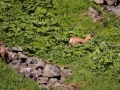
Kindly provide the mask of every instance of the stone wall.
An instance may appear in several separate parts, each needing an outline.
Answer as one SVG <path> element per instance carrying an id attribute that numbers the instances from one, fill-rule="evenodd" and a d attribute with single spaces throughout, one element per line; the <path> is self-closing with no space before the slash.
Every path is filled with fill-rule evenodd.
<path id="1" fill-rule="evenodd" d="M 16 47 L 12 47 L 12 48 L 5 47 L 6 49 L 9 53 L 9 57 L 6 61 L 8 65 L 10 65 L 13 69 L 21 74 L 25 75 L 24 76 L 34 80 L 35 81 L 40 85 L 40 87 L 48 89 L 48 90 L 52 88 L 53 87 L 57 88 L 57 90 L 80 90 L 79 87 L 78 87 L 75 85 L 64 84 L 64 80 L 70 76 L 72 76 L 72 71 L 67 68 L 69 67 L 60 67 L 51 63 L 49 63 L 42 59 L 40 59 L 37 57 L 29 57 L 27 52 L 24 52 L 22 48 L 17 46 Z"/>

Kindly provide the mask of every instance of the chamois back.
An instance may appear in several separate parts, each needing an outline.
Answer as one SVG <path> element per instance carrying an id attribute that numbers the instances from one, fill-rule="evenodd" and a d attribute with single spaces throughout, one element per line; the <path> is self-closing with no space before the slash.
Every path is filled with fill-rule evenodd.
<path id="1" fill-rule="evenodd" d="M 71 37 L 69 40 L 68 45 L 74 45 L 80 43 L 81 44 L 85 44 L 88 40 L 92 40 L 91 34 L 87 34 L 86 38 L 85 39 L 77 37 Z"/>

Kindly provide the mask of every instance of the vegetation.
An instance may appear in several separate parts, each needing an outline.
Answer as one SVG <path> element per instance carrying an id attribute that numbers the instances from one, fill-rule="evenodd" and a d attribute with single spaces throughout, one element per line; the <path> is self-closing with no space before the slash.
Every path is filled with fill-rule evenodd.
<path id="1" fill-rule="evenodd" d="M 4 40 L 9 47 L 16 46 L 21 46 L 24 50 L 29 52 L 29 56 L 37 56 L 44 59 L 49 60 L 58 65 L 63 66 L 69 66 L 73 72 L 73 76 L 67 79 L 65 83 L 76 83 L 80 86 L 82 90 L 118 90 L 120 87 L 119 83 L 120 81 L 120 37 L 119 39 L 120 33 L 120 22 L 117 18 L 112 12 L 108 13 L 104 10 L 102 10 L 100 6 L 93 3 L 88 0 L 30 0 L 1 0 L 0 3 L 0 40 Z M 29 79 L 23 78 L 23 76 L 19 75 L 13 71 L 3 63 L 0 63 L 0 70 L 1 74 L 0 75 L 2 83 L 0 83 L 1 90 L 9 89 L 18 90 L 22 88 L 26 90 L 39 90 L 37 84 Z M 72 46 L 67 46 L 68 41 L 71 36 L 76 36 L 84 38 L 90 32 L 93 36 L 93 40 L 88 42 L 84 45 L 80 45 L 80 44 Z M 94 23 L 90 17 L 83 14 L 87 12 L 89 7 L 92 7 L 98 10 L 105 18 L 101 23 Z M 22 78 L 21 83 L 19 79 Z"/>

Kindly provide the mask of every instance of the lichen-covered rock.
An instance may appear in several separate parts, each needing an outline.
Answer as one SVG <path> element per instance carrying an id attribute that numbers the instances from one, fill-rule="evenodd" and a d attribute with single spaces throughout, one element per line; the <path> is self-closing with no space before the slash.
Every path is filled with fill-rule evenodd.
<path id="1" fill-rule="evenodd" d="M 118 3 L 118 0 L 105 0 L 108 5 L 115 5 L 115 7 Z"/>
<path id="2" fill-rule="evenodd" d="M 41 84 L 47 84 L 48 80 L 49 80 L 48 77 L 38 77 L 37 80 L 38 83 Z"/>
<path id="3" fill-rule="evenodd" d="M 104 0 L 90 0 L 93 1 L 97 4 L 103 4 L 104 2 Z"/>
<path id="4" fill-rule="evenodd" d="M 11 48 L 13 52 L 22 52 L 23 50 L 21 47 L 17 46 Z"/>
<path id="5" fill-rule="evenodd" d="M 57 66 L 49 64 L 46 64 L 43 71 L 43 75 L 47 77 L 51 77 L 60 76 L 60 68 Z"/>
<path id="6" fill-rule="evenodd" d="M 89 7 L 89 16 L 92 16 L 90 17 L 95 18 L 99 16 L 100 14 L 98 11 L 91 7 Z"/>

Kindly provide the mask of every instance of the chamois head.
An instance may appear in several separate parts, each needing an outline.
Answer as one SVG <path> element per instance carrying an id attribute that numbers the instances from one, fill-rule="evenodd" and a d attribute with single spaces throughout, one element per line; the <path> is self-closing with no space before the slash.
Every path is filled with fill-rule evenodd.
<path id="1" fill-rule="evenodd" d="M 91 34 L 87 34 L 86 38 L 84 39 L 88 40 L 92 40 L 92 38 Z"/>

